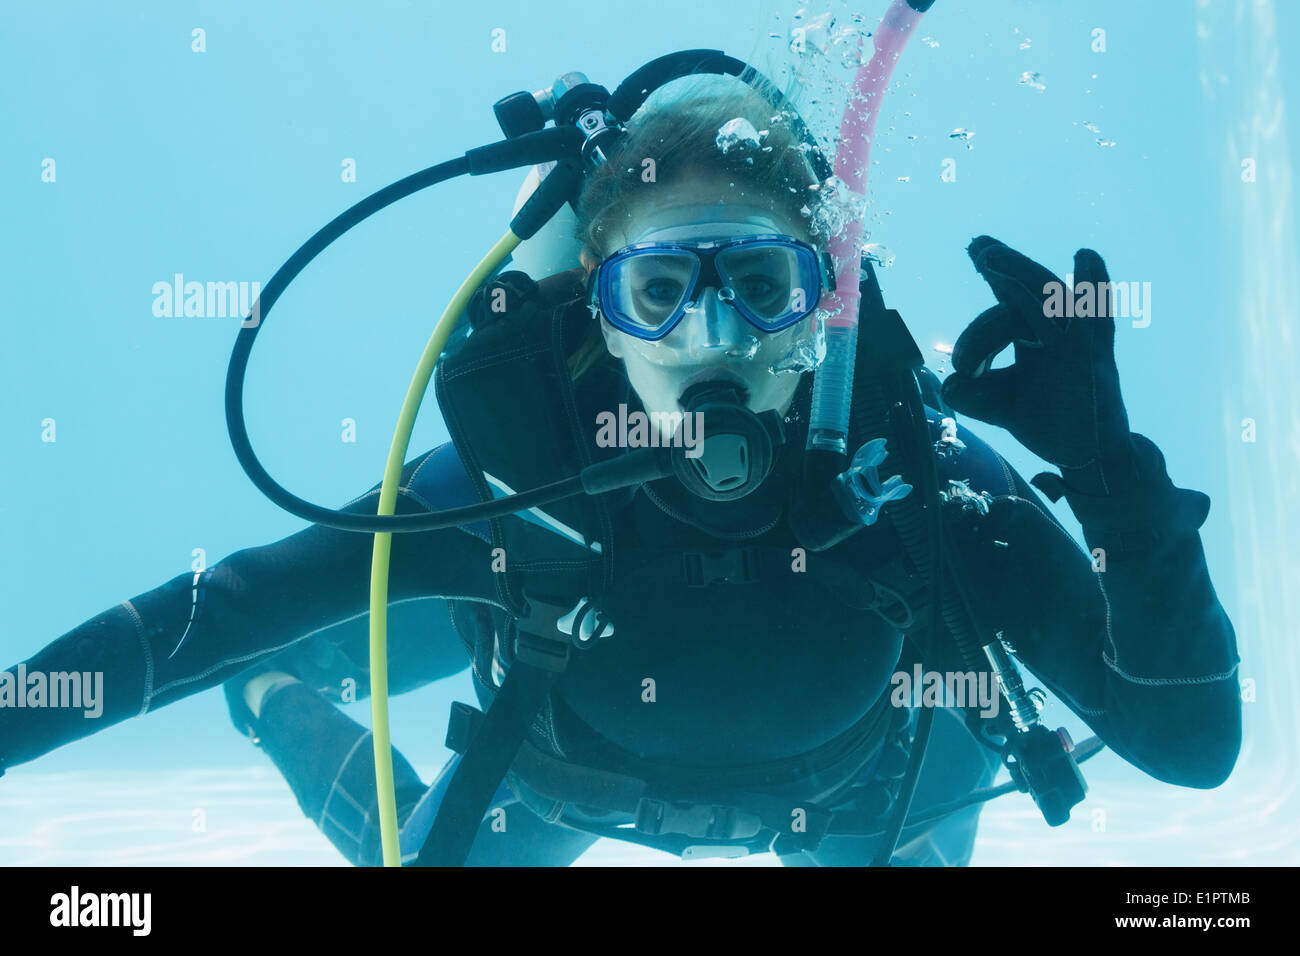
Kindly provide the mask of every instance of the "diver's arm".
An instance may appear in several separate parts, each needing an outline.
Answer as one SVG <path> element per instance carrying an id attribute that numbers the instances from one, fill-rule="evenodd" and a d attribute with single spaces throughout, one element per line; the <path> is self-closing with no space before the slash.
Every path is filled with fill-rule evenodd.
<path id="1" fill-rule="evenodd" d="M 1022 521 L 1004 507 L 987 522 L 1008 524 L 979 567 L 1004 566 L 1002 604 L 1020 607 L 1022 622 L 1014 642 L 1029 665 L 1124 758 L 1164 781 L 1197 787 L 1215 787 L 1229 775 L 1239 749 L 1241 720 L 1234 634 L 1210 584 L 1198 533 L 1209 509 L 1206 495 L 1174 488 L 1155 445 L 1130 431 L 1114 354 L 1115 328 L 1107 267 L 1095 250 L 1078 249 L 1069 285 L 1043 266 L 989 236 L 977 237 L 967 249 L 974 265 L 998 301 L 973 321 L 953 345 L 953 373 L 944 381 L 943 396 L 955 410 L 1009 430 L 1025 447 L 1060 470 L 1033 479 L 1055 501 L 1064 495 L 1083 528 L 1089 548 L 1104 550 L 1105 570 L 1093 574 L 1089 562 L 1025 487 L 1020 490 Z M 994 369 L 994 358 L 1010 345 L 1016 362 Z"/>
<path id="2" fill-rule="evenodd" d="M 144 714 L 173 701 L 218 684 L 261 658 L 316 632 L 367 612 L 373 536 L 313 526 L 277 542 L 233 553 L 201 573 L 185 573 L 156 588 L 120 604 L 73 629 L 24 662 L 25 673 L 102 672 L 102 700 L 95 702 L 96 716 L 87 716 L 87 708 L 0 707 L 0 765 L 22 763 L 125 718 Z M 448 529 L 422 533 L 393 535 L 389 602 L 432 596 L 492 596 L 487 543 L 464 530 Z M 397 513 L 409 513 L 465 501 L 441 502 L 435 468 L 423 468 L 438 451 L 410 462 L 405 468 Z M 379 491 L 373 489 L 347 506 L 346 510 L 374 514 Z"/>
<path id="3" fill-rule="evenodd" d="M 1115 751 L 1135 766 L 1165 782 L 1206 789 L 1223 783 L 1232 769 L 1240 747 L 1241 719 L 1235 634 L 1211 584 L 1198 531 L 1209 509 L 1206 496 L 1174 488 L 1165 471 L 1163 456 L 1152 442 L 1135 433 L 1133 438 L 1142 473 L 1141 482 L 1122 500 L 1066 494 L 1095 558 L 1090 562 L 1020 478 L 1012 472 L 1021 504 L 1018 518 L 993 536 L 1006 539 L 1007 547 L 993 546 L 1005 567 L 984 572 L 1003 575 L 1000 583 L 986 582 L 1014 610 L 1010 617 L 1017 656 Z"/>

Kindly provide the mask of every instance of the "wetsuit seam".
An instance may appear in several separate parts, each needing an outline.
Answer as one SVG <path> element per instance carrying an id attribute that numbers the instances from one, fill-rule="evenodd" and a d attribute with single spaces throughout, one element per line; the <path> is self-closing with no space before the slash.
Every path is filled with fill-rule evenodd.
<path id="1" fill-rule="evenodd" d="M 1002 470 L 1007 486 L 1007 494 L 1014 496 L 1017 490 L 1011 469 L 1007 462 L 995 451 L 993 451 L 994 456 L 998 462 Z"/>
<path id="2" fill-rule="evenodd" d="M 346 508 L 364 501 L 373 496 L 377 496 L 381 494 L 382 489 L 377 488 L 371 490 L 347 503 Z M 428 506 L 426 501 L 416 492 L 412 491 L 409 486 L 399 486 L 398 495 L 405 495 L 415 499 L 423 505 Z"/>
<path id="3" fill-rule="evenodd" d="M 160 696 L 167 691 L 205 678 L 229 665 L 257 659 L 263 657 L 290 646 L 305 638 L 327 628 L 322 627 L 307 634 L 271 648 L 266 648 L 241 656 L 225 659 L 196 674 L 173 680 L 156 689 L 153 696 Z"/>
<path id="4" fill-rule="evenodd" d="M 434 512 L 438 510 L 430 502 L 417 492 L 413 491 L 409 486 L 399 489 L 399 494 L 404 495 L 422 505 L 427 511 Z"/>
<path id="5" fill-rule="evenodd" d="M 340 764 L 327 792 L 321 815 L 317 822 L 318 828 L 323 828 L 324 819 L 329 815 L 329 807 L 330 799 L 336 791 L 347 797 L 368 820 L 369 815 L 365 808 L 360 806 L 346 791 L 338 788 L 339 781 L 351 760 L 362 743 L 372 735 L 373 731 L 367 730 L 356 740 Z"/>
<path id="6" fill-rule="evenodd" d="M 1097 584 L 1102 595 L 1105 606 L 1106 616 L 1105 620 L 1106 634 L 1106 643 L 1110 650 L 1109 659 L 1105 648 L 1102 653 L 1103 660 L 1108 663 L 1112 660 L 1117 661 L 1118 657 L 1117 648 L 1114 641 L 1112 626 L 1112 609 L 1109 598 L 1099 573 L 1093 573 L 1097 580 Z"/>
<path id="7" fill-rule="evenodd" d="M 432 450 L 417 464 L 404 488 L 414 494 L 413 489 L 415 482 L 421 471 L 437 452 L 446 446 L 450 442 L 444 442 Z"/>
<path id="8" fill-rule="evenodd" d="M 1132 683 L 1147 686 L 1177 686 L 1196 685 L 1212 683 L 1230 678 L 1238 670 L 1239 662 L 1234 662 L 1228 670 L 1198 677 L 1180 678 L 1162 678 L 1140 677 L 1128 673 L 1119 667 L 1118 662 L 1103 654 L 1103 659 L 1109 668 L 1122 678 Z"/>
<path id="9" fill-rule="evenodd" d="M 346 836 L 356 844 L 359 850 L 363 843 L 363 835 L 353 832 L 341 821 L 331 814 L 326 810 L 322 815 L 321 819 L 317 823 L 317 828 L 323 832 L 326 831 L 325 823 L 327 819 L 339 832 Z M 363 828 L 368 819 L 368 814 L 363 821 Z"/>
<path id="10" fill-rule="evenodd" d="M 496 353 L 474 362 L 466 363 L 455 370 L 444 374 L 444 380 L 453 381 L 468 374 L 487 368 L 491 368 L 514 360 L 539 356 L 545 354 L 549 349 L 542 347 L 525 347 Z"/>
<path id="11" fill-rule="evenodd" d="M 306 639 L 320 632 L 356 619 L 369 613 L 369 608 L 350 616 L 321 626 L 303 634 L 283 644 L 268 648 L 260 649 L 251 653 L 223 660 L 196 674 L 174 680 L 154 690 L 151 696 L 159 696 L 170 689 L 200 680 L 232 664 L 255 659 L 268 655 Z M 432 594 L 418 596 L 390 602 L 390 606 L 416 600 L 433 599 L 454 599 L 448 596 Z"/>
<path id="12" fill-rule="evenodd" d="M 146 668 L 141 710 L 137 716 L 143 716 L 147 713 L 153 697 L 154 664 L 152 650 L 146 637 L 142 618 L 137 610 L 131 602 L 127 600 L 120 603 L 125 608 L 133 623 L 144 654 Z"/>
<path id="13" fill-rule="evenodd" d="M 560 560 L 531 562 L 516 560 L 513 566 L 518 570 L 569 570 L 586 568 L 590 562 L 582 561 L 566 561 Z"/>

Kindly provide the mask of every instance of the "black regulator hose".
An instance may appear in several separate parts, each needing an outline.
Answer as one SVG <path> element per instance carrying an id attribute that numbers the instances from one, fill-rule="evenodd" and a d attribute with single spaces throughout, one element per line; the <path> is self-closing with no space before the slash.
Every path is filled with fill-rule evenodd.
<path id="1" fill-rule="evenodd" d="M 432 529 L 412 526 L 426 515 L 389 517 L 380 522 L 373 516 L 350 514 L 319 506 L 293 495 L 271 477 L 253 451 L 245 422 L 243 391 L 251 349 L 270 312 L 288 285 L 324 250 L 347 231 L 375 213 L 416 192 L 470 172 L 470 162 L 465 156 L 425 169 L 379 190 L 349 208 L 315 233 L 280 267 L 261 292 L 237 337 L 228 368 L 225 391 L 225 409 L 228 432 L 236 457 L 253 484 L 277 505 L 295 515 L 315 523 L 344 530 L 365 531 L 411 531 Z"/>
<path id="2" fill-rule="evenodd" d="M 376 192 L 349 208 L 309 238 L 277 271 L 262 291 L 237 337 L 228 368 L 225 392 L 225 412 L 230 439 L 237 459 L 254 485 L 276 505 L 305 520 L 334 529 L 367 533 L 412 533 L 435 530 L 500 517 L 585 493 L 592 494 L 661 477 L 671 470 L 665 459 L 649 454 L 633 454 L 589 467 L 580 475 L 496 500 L 434 512 L 393 516 L 364 515 L 322 507 L 295 496 L 272 478 L 253 451 L 245 422 L 243 391 L 251 349 L 269 313 L 287 287 L 322 251 L 353 227 L 384 208 L 423 189 L 463 175 L 497 170 L 522 157 L 529 163 L 573 140 L 571 131 L 548 129 L 513 141 L 505 141 L 417 172 Z"/>

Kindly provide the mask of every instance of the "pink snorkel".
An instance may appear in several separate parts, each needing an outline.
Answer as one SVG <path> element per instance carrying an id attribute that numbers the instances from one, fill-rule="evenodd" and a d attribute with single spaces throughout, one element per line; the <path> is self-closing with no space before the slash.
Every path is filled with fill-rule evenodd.
<path id="1" fill-rule="evenodd" d="M 837 291 L 824 294 L 820 303 L 826 314 L 827 353 L 815 379 L 807 448 L 816 450 L 846 453 L 850 401 L 853 385 L 858 326 L 860 257 L 864 224 L 862 216 L 855 216 L 828 244 L 835 266 Z M 839 131 L 840 144 L 834 162 L 834 175 L 853 193 L 865 198 L 872 140 L 884 93 L 903 50 L 918 22 L 935 0 L 893 0 L 874 36 L 874 53 L 870 61 L 859 68 L 848 98 Z"/>

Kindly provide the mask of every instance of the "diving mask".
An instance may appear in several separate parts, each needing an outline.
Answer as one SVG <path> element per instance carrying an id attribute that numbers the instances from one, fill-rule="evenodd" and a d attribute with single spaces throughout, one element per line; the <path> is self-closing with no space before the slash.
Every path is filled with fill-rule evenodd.
<path id="1" fill-rule="evenodd" d="M 654 241 L 637 243 L 612 254 L 593 272 L 592 303 L 616 329 L 648 342 L 664 339 L 699 303 L 704 289 L 715 289 L 719 301 L 728 305 L 758 331 L 774 334 L 812 315 L 824 289 L 835 287 L 828 257 L 796 238 L 769 233 L 706 242 Z"/>

